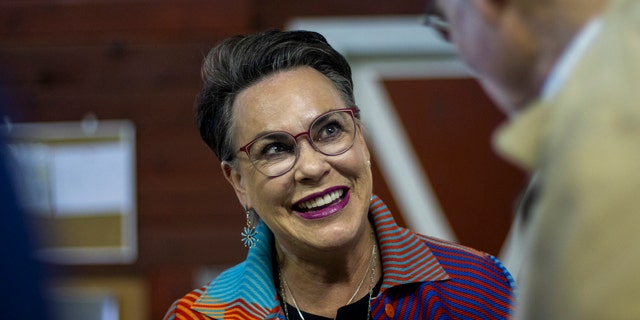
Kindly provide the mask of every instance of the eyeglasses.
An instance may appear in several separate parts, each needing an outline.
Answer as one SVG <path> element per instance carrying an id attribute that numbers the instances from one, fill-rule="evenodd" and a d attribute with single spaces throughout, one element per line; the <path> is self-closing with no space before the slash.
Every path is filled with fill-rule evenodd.
<path id="1" fill-rule="evenodd" d="M 450 24 L 443 16 L 441 11 L 436 4 L 437 0 L 428 0 L 426 5 L 424 14 L 421 20 L 422 24 L 428 27 L 432 28 L 442 36 L 445 40 L 449 39 Z"/>
<path id="2" fill-rule="evenodd" d="M 321 115 L 314 119 L 307 131 L 293 135 L 288 132 L 282 131 L 268 132 L 257 137 L 239 149 L 238 152 L 242 151 L 246 153 L 253 166 L 260 172 L 269 177 L 277 177 L 289 172 L 295 165 L 299 157 L 299 146 L 297 140 L 305 135 L 311 146 L 318 152 L 328 156 L 334 156 L 342 154 L 351 148 L 355 140 L 356 127 L 353 108 L 345 108 L 332 110 Z"/>

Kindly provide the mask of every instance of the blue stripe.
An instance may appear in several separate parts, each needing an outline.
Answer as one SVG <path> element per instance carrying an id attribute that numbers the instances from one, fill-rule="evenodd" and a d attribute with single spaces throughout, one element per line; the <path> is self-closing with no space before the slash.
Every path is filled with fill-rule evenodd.
<path id="1" fill-rule="evenodd" d="M 512 277 L 505 268 L 500 268 L 494 265 L 490 265 L 482 260 L 463 258 L 455 256 L 445 256 L 449 259 L 454 259 L 458 261 L 448 261 L 440 259 L 440 263 L 444 266 L 450 266 L 463 269 L 465 270 L 447 270 L 447 272 L 453 275 L 458 275 L 467 274 L 471 270 L 477 270 L 482 273 L 485 279 L 497 282 L 503 282 L 505 276 L 509 282 L 509 287 L 514 288 L 515 284 Z M 440 257 L 441 255 L 434 251 L 435 257 Z M 469 274 L 472 276 L 476 277 L 475 275 Z M 488 260 L 493 261 L 493 258 Z"/>
<path id="2" fill-rule="evenodd" d="M 429 315 L 428 319 L 436 319 L 436 313 L 442 309 L 446 309 L 448 312 L 448 308 L 445 307 L 441 302 L 442 301 L 437 301 L 432 304 L 433 308 L 430 309 Z M 446 318 L 448 313 L 446 311 L 443 316 Z"/>
<path id="3" fill-rule="evenodd" d="M 500 317 L 500 315 L 494 312 L 489 307 L 482 305 L 488 303 L 493 306 L 497 310 L 501 310 L 506 313 L 508 313 L 508 309 L 497 306 L 494 302 L 487 298 L 486 294 L 491 292 L 487 292 L 487 286 L 484 286 L 485 294 L 476 294 L 458 286 L 448 286 L 449 288 L 459 292 L 461 294 L 456 294 L 449 291 L 446 293 L 448 297 L 447 301 L 450 306 L 453 307 L 448 309 L 460 317 L 468 317 L 462 314 L 462 311 L 471 313 L 482 319 L 492 319 Z M 468 298 L 461 295 L 463 292 L 476 298 Z M 461 303 L 464 303 L 474 306 L 475 308 L 466 306 Z M 506 303 L 508 306 L 508 302 L 503 299 L 499 299 Z M 459 303 L 454 301 L 453 299 L 462 301 Z"/>
<path id="4" fill-rule="evenodd" d="M 424 251 L 424 248 L 419 241 L 415 241 L 415 239 L 407 239 L 397 242 L 391 243 L 381 244 L 381 249 L 388 249 L 385 253 L 394 258 L 402 258 L 413 257 L 416 252 Z M 405 249 L 390 248 L 397 245 L 402 245 L 403 248 L 410 247 L 414 247 L 410 250 L 405 252 Z"/>
<path id="5" fill-rule="evenodd" d="M 459 279 L 453 281 L 463 285 L 456 285 L 455 287 L 453 282 L 445 286 L 451 290 L 447 293 L 456 297 L 461 300 L 470 304 L 477 305 L 480 300 L 497 310 L 502 310 L 504 313 L 508 310 L 492 299 L 487 299 L 487 295 L 491 296 L 495 299 L 504 303 L 508 302 L 497 293 L 499 292 L 487 291 L 487 284 L 482 285 L 476 282 L 464 281 L 459 281 Z M 490 313 L 495 317 L 498 315 L 489 308 L 483 308 L 486 312 Z M 461 295 L 465 294 L 475 298 L 468 298 Z M 480 290 L 480 292 L 473 291 L 471 288 L 475 288 Z M 458 295 L 454 295 L 451 291 L 458 292 Z M 464 286 L 471 287 L 466 289 Z"/>
<path id="6" fill-rule="evenodd" d="M 387 246 L 390 245 L 404 245 L 407 241 L 411 241 L 416 242 L 421 240 L 416 237 L 411 237 L 409 231 L 405 229 L 402 233 L 397 230 L 389 232 L 382 231 L 380 234 L 380 238 L 382 239 L 383 244 Z M 393 250 L 398 250 L 397 248 Z"/>
<path id="7" fill-rule="evenodd" d="M 369 209 L 370 212 L 375 214 L 381 210 L 388 210 L 386 206 L 378 196 L 374 195 L 371 198 Z M 374 210 L 373 208 L 380 205 L 381 204 L 383 205 L 379 207 L 380 208 Z"/>

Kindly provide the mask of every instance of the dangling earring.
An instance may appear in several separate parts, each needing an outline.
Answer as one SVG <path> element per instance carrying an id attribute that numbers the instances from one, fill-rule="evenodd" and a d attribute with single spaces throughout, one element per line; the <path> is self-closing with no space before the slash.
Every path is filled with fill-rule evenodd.
<path id="1" fill-rule="evenodd" d="M 246 206 L 244 209 L 245 211 L 247 224 L 244 228 L 242 234 L 241 232 L 242 238 L 242 242 L 244 247 L 251 248 L 255 246 L 257 241 L 258 241 L 257 237 L 257 232 L 255 228 L 255 220 L 253 209 L 248 209 Z"/>

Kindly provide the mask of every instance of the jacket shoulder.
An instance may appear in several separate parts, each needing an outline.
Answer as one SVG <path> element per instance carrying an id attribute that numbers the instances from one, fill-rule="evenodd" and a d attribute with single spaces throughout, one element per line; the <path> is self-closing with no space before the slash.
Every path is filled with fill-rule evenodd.
<path id="1" fill-rule="evenodd" d="M 206 285 L 190 292 L 181 298 L 175 301 L 171 306 L 162 320 L 190 319 L 201 320 L 208 320 L 213 319 L 206 316 L 199 312 L 194 310 L 191 308 L 195 302 L 197 300 L 203 295 L 206 289 Z"/>
<path id="2" fill-rule="evenodd" d="M 516 288 L 515 280 L 507 269 L 500 260 L 488 253 L 469 247 L 448 241 L 423 235 L 419 235 L 424 242 L 430 249 L 439 262 L 450 275 L 455 274 L 465 274 L 469 275 L 473 274 L 475 278 L 485 278 L 476 280 L 480 281 L 485 281 L 489 280 L 495 284 L 502 283 L 512 290 Z"/>

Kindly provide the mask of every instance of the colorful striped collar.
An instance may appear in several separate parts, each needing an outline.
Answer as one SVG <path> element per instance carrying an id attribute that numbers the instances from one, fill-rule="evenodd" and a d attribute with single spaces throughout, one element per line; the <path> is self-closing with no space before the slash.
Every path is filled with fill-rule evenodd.
<path id="1" fill-rule="evenodd" d="M 280 307 L 273 276 L 271 247 L 273 240 L 272 234 L 262 221 L 257 227 L 258 235 L 257 245 L 249 250 L 247 258 L 244 262 L 224 272 L 210 283 L 203 294 L 193 305 L 193 309 L 213 318 L 222 318 L 233 314 L 246 319 L 276 319 Z M 378 240 L 382 259 L 383 281 L 380 293 L 384 292 L 388 288 L 408 283 L 447 280 L 449 277 L 430 250 L 416 234 L 397 225 L 387 207 L 379 197 L 372 195 L 369 214 L 373 222 Z"/>

